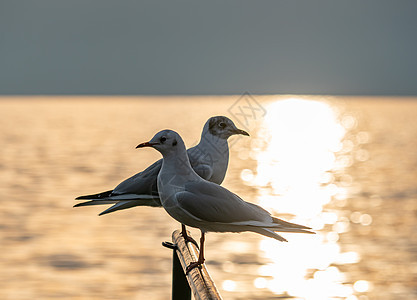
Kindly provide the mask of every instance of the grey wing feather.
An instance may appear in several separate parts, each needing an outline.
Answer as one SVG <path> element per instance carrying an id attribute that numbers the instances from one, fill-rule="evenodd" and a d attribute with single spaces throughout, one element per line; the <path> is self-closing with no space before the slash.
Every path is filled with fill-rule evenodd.
<path id="1" fill-rule="evenodd" d="M 160 159 L 147 168 L 143 172 L 138 173 L 122 182 L 113 190 L 112 194 L 115 195 L 120 194 L 124 194 L 151 195 L 158 196 L 157 183 L 157 177 L 162 166 L 162 159 Z M 206 164 L 198 164 L 198 160 L 197 163 L 193 168 L 199 176 L 207 180 L 211 178 L 213 174 L 213 170 L 212 167 Z M 188 153 L 194 149 L 194 147 L 190 149 L 189 148 Z"/>
<path id="2" fill-rule="evenodd" d="M 209 181 L 213 175 L 213 167 L 208 164 L 207 162 L 203 163 L 204 162 L 206 157 L 207 157 L 207 153 L 205 153 L 198 145 L 188 149 L 187 152 L 190 162 L 191 165 L 195 172 L 202 178 Z"/>
<path id="3" fill-rule="evenodd" d="M 210 182 L 190 182 L 185 185 L 185 191 L 177 193 L 177 199 L 182 208 L 194 216 L 202 220 L 212 222 L 226 223 L 250 221 L 258 221 L 262 222 L 271 219 L 270 213 L 258 206 L 244 201 L 237 195 L 218 185 Z"/>
<path id="4" fill-rule="evenodd" d="M 158 196 L 157 183 L 157 177 L 162 165 L 162 159 L 157 161 L 143 171 L 138 173 L 122 182 L 114 189 L 112 194 L 133 194 L 142 195 L 140 194 L 149 195 L 153 195 Z"/>
<path id="5" fill-rule="evenodd" d="M 202 178 L 209 181 L 213 174 L 213 168 L 210 166 L 206 164 L 201 164 L 199 165 L 193 167 L 193 168 L 196 173 Z"/>

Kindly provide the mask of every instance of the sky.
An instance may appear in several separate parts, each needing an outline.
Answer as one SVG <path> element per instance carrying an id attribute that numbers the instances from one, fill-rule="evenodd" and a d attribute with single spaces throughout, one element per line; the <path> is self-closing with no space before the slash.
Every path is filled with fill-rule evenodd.
<path id="1" fill-rule="evenodd" d="M 273 0 L 269 1 L 239 0 L 151 0 L 147 1 L 131 0 L 0 0 L 0 95 L 60 94 L 91 95 L 159 95 L 240 94 L 247 92 L 254 94 L 317 94 L 340 95 L 417 95 L 417 1 L 361 0 Z"/>

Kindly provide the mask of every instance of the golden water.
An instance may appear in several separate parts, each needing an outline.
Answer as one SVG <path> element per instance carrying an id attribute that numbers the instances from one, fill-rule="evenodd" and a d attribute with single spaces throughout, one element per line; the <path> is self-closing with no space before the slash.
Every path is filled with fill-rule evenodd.
<path id="1" fill-rule="evenodd" d="M 417 99 L 289 96 L 220 97 L 27 97 L 0 98 L 0 251 L 0 299 L 169 299 L 171 279 L 171 252 L 161 246 L 179 226 L 160 208 L 135 208 L 99 217 L 100 207 L 72 208 L 76 196 L 112 189 L 122 180 L 141 170 L 161 156 L 151 149 L 134 150 L 137 144 L 148 140 L 159 130 L 169 128 L 179 131 L 188 146 L 196 144 L 205 121 L 212 115 L 227 115 L 239 126 L 250 131 L 251 136 L 231 139 L 230 165 L 224 185 L 247 201 L 258 203 L 279 217 L 313 227 L 317 235 L 283 234 L 289 242 L 283 243 L 251 233 L 235 234 L 212 233 L 207 236 L 206 263 L 224 299 L 272 299 L 276 298 L 365 300 L 370 299 L 411 299 L 417 297 Z M 194 237 L 198 237 L 198 230 L 192 230 Z"/>

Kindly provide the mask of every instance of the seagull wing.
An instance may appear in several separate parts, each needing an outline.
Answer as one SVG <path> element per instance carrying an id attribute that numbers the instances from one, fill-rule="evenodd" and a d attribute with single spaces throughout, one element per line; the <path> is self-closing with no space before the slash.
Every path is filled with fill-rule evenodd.
<path id="1" fill-rule="evenodd" d="M 136 174 L 122 182 L 113 190 L 113 194 L 124 194 L 147 195 L 151 195 L 158 196 L 157 183 L 157 177 L 162 165 L 162 159 L 160 159 L 141 172 Z"/>
<path id="2" fill-rule="evenodd" d="M 145 206 L 160 207 L 162 206 L 160 202 L 157 187 L 157 176 L 162 165 L 162 160 L 158 160 L 142 172 L 136 174 L 120 183 L 114 190 L 92 195 L 82 196 L 76 198 L 76 200 L 92 200 L 87 202 L 79 203 L 74 207 L 90 205 L 115 204 L 114 205 L 102 212 L 101 215 L 120 210 L 137 206 Z"/>
<path id="3" fill-rule="evenodd" d="M 255 222 L 272 222 L 272 218 L 268 212 L 259 206 L 243 201 L 239 196 L 216 184 L 205 181 L 199 181 L 195 182 L 189 182 L 185 184 L 185 190 L 176 194 L 176 198 L 181 208 L 189 214 L 198 219 L 209 222 L 228 223 Z"/>
<path id="4" fill-rule="evenodd" d="M 210 165 L 206 164 L 198 164 L 200 165 L 193 166 L 194 171 L 202 178 L 209 181 L 213 174 L 213 169 Z"/>
<path id="5" fill-rule="evenodd" d="M 118 201 L 117 203 L 113 203 L 114 205 L 100 213 L 99 216 L 103 215 L 120 210 L 121 210 L 137 206 L 159 207 L 161 207 L 162 206 L 160 201 L 158 197 L 153 199 L 142 199 L 123 201 Z"/>
<path id="6" fill-rule="evenodd" d="M 158 160 L 153 164 L 143 171 L 136 174 L 120 183 L 115 189 L 101 193 L 77 197 L 75 200 L 94 200 L 98 202 L 97 204 L 109 204 L 103 201 L 115 200 L 113 201 L 136 200 L 153 200 L 158 197 L 157 182 L 157 177 L 162 165 L 162 160 Z"/>
<path id="7" fill-rule="evenodd" d="M 185 184 L 185 190 L 176 194 L 176 200 L 183 211 L 187 214 L 201 221 L 220 224 L 238 226 L 251 226 L 253 231 L 281 240 L 283 239 L 271 231 L 309 233 L 314 233 L 307 230 L 312 228 L 282 220 L 273 216 L 267 211 L 258 205 L 244 201 L 239 196 L 216 184 L 202 180 L 197 182 L 189 182 Z"/>

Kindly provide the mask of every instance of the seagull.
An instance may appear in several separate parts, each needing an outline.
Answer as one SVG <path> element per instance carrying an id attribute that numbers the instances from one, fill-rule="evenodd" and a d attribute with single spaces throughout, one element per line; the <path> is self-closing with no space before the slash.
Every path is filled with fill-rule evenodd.
<path id="1" fill-rule="evenodd" d="M 191 166 L 198 175 L 207 180 L 220 185 L 224 179 L 228 167 L 229 155 L 228 138 L 233 135 L 241 135 L 250 136 L 247 132 L 236 127 L 232 120 L 224 116 L 215 116 L 208 119 L 203 128 L 199 144 L 191 148 L 187 151 Z M 75 205 L 74 207 L 93 205 L 110 204 L 115 204 L 98 215 L 102 215 L 116 211 L 137 206 L 141 206 L 162 207 L 159 197 L 157 187 L 157 177 L 162 165 L 162 159 L 160 159 L 141 172 L 123 181 L 112 190 L 96 194 L 77 197 L 75 200 L 90 200 Z M 188 238 L 184 225 L 182 225 L 182 232 L 184 237 Z M 194 242 L 190 237 L 188 240 Z"/>
<path id="2" fill-rule="evenodd" d="M 275 232 L 315 233 L 310 231 L 308 227 L 284 221 L 273 216 L 269 212 L 257 205 L 244 201 L 240 197 L 221 186 L 206 180 L 199 176 L 193 169 L 188 157 L 184 143 L 179 134 L 171 130 L 163 130 L 158 133 L 148 142 L 139 144 L 136 148 L 151 147 L 162 153 L 163 158 L 162 167 L 159 173 L 157 182 L 160 201 L 169 215 L 184 225 L 200 229 L 201 233 L 200 244 L 200 251 L 198 261 L 191 263 L 186 269 L 186 273 L 196 267 L 200 267 L 204 262 L 204 245 L 206 232 L 240 232 L 249 231 L 273 238 L 280 241 L 286 242 L 287 240 Z"/>

